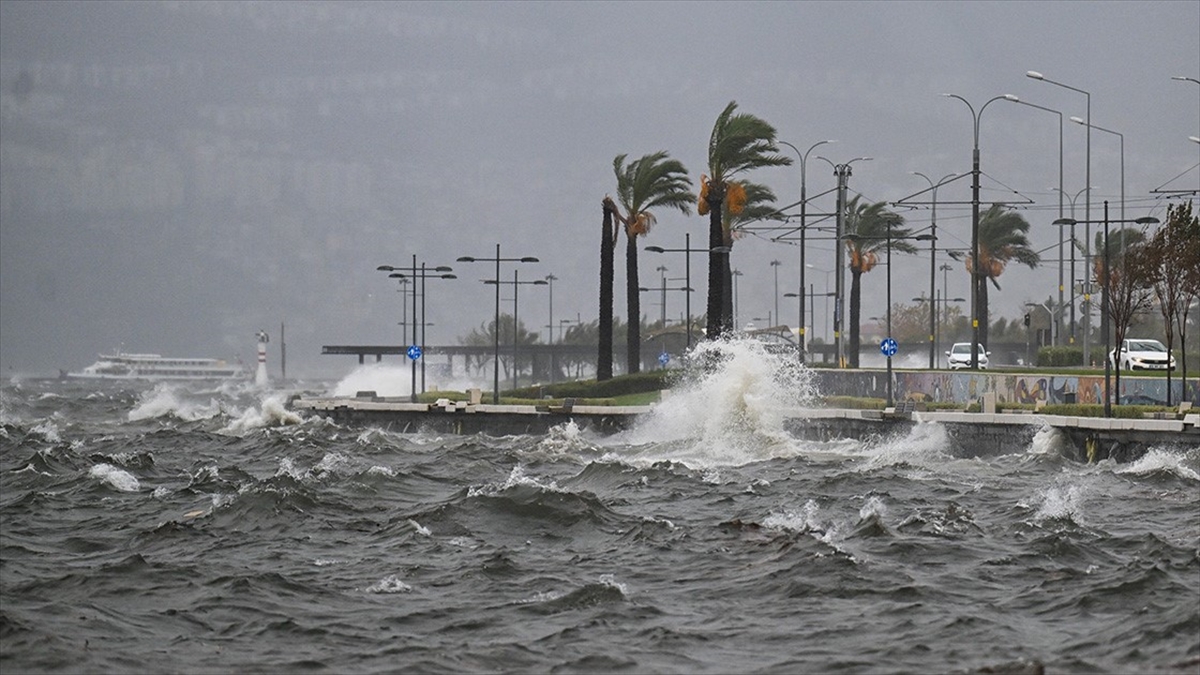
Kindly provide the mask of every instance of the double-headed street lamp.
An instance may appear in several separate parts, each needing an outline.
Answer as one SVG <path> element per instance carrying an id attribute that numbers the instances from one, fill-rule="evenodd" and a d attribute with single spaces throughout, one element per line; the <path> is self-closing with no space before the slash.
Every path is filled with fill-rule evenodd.
<path id="1" fill-rule="evenodd" d="M 546 286 L 550 283 L 544 279 L 520 282 L 517 269 L 513 269 L 513 281 L 483 280 L 484 284 L 508 285 L 512 285 L 514 290 L 513 337 L 513 365 L 512 388 L 516 389 L 518 385 L 518 349 L 519 345 L 518 322 L 518 290 L 520 285 L 533 285 Z"/>
<path id="2" fill-rule="evenodd" d="M 1026 76 L 1030 78 L 1083 94 L 1086 99 L 1086 115 L 1085 119 L 1087 130 L 1085 152 L 1085 186 L 1091 186 L 1091 165 L 1090 140 L 1091 136 L 1090 109 L 1090 92 L 1047 78 L 1041 73 L 1036 71 L 1027 71 Z M 1085 364 L 1090 360 L 1090 311 L 1083 315 L 1083 347 Z M 1090 266 L 1091 252 L 1090 248 L 1091 244 L 1090 226 L 1085 224 L 1084 259 L 1085 270 Z M 1078 222 L 1090 223 L 1090 191 L 1088 191 L 1085 201 L 1085 220 Z"/>
<path id="3" fill-rule="evenodd" d="M 388 278 L 407 279 L 412 289 L 412 306 L 413 344 L 409 346 L 407 352 L 411 365 L 411 387 L 410 402 L 417 403 L 416 371 L 417 361 L 422 360 L 422 392 L 424 388 L 424 365 L 423 354 L 425 347 L 425 279 L 430 278 L 453 279 L 457 278 L 449 266 L 438 266 L 428 270 L 423 262 L 418 270 L 416 257 L 414 253 L 410 273 L 404 273 L 397 270 L 404 269 L 389 265 L 378 266 L 376 270 L 391 272 Z M 421 318 L 419 324 L 417 314 L 417 280 L 421 281 Z M 421 332 L 418 339 L 418 325 Z"/>
<path id="4" fill-rule="evenodd" d="M 804 320 L 805 297 L 803 290 L 805 286 L 806 252 L 806 210 L 808 199 L 806 192 L 806 163 L 809 152 L 823 144 L 835 143 L 835 140 L 821 140 L 810 146 L 806 151 L 802 152 L 795 146 L 785 141 L 779 141 L 780 144 L 788 146 L 796 152 L 800 160 L 801 180 L 800 195 L 800 290 L 799 297 L 801 322 L 799 337 L 799 355 L 801 363 L 805 361 L 806 338 Z"/>
<path id="5" fill-rule="evenodd" d="M 1065 214 L 1063 200 L 1065 195 L 1063 191 L 1064 181 L 1064 154 L 1063 113 L 1057 110 L 1024 101 L 1014 95 L 1006 95 L 1006 100 L 1057 115 L 1059 119 L 1059 178 L 1057 190 L 1059 194 L 1058 205 L 1058 217 L 1063 218 Z M 1064 243 L 1063 232 L 1060 227 L 1059 250 L 1059 264 L 1058 301 L 1061 306 L 1064 300 L 1064 281 L 1063 248 Z M 1061 312 L 1056 327 L 1056 334 L 1061 334 Z"/>
<path id="6" fill-rule="evenodd" d="M 833 168 L 837 182 L 835 264 L 835 302 L 833 326 L 838 368 L 846 368 L 845 343 L 841 336 L 841 328 L 844 315 L 844 257 L 845 253 L 843 243 L 846 213 L 846 195 L 848 180 L 852 174 L 851 165 L 857 161 L 871 161 L 873 157 L 858 157 L 838 165 L 823 156 L 816 157 L 826 162 Z"/>
<path id="7" fill-rule="evenodd" d="M 1070 286 L 1071 290 L 1070 301 L 1070 320 L 1069 324 L 1070 330 L 1068 339 L 1070 344 L 1074 344 L 1076 336 L 1076 322 L 1075 287 L 1076 279 L 1075 260 L 1076 236 L 1074 227 L 1075 223 L 1075 211 L 1076 201 L 1083 192 L 1093 190 L 1095 186 L 1089 186 L 1082 189 L 1073 196 L 1068 195 L 1059 188 L 1060 198 L 1064 196 L 1070 201 L 1071 215 L 1068 219 L 1061 216 L 1055 223 L 1060 225 L 1060 242 L 1062 238 L 1062 226 L 1069 222 L 1071 229 L 1070 239 L 1071 243 L 1070 272 Z M 1060 305 L 1062 304 L 1061 285 L 1060 280 Z M 1090 283 L 1086 292 L 1090 299 Z M 1060 251 L 1060 264 L 1062 255 Z"/>
<path id="8" fill-rule="evenodd" d="M 995 101 L 1006 99 L 1003 95 L 993 97 L 984 103 L 977 112 L 967 99 L 957 94 L 944 93 L 943 96 L 957 99 L 963 102 L 969 109 L 973 118 L 974 128 L 974 140 L 972 160 L 972 241 L 971 302 L 972 324 L 972 345 L 980 344 L 980 290 L 984 277 L 979 271 L 980 265 L 979 247 L 980 195 L 980 150 L 979 143 L 980 119 L 986 107 Z M 971 350 L 970 369 L 977 370 L 979 366 L 978 349 L 973 347 Z"/>
<path id="9" fill-rule="evenodd" d="M 1130 220 L 1123 219 L 1110 221 L 1108 213 L 1108 201 L 1104 200 L 1104 220 L 1095 222 L 1104 224 L 1103 255 L 1104 273 L 1105 277 L 1101 286 L 1102 298 L 1101 303 L 1102 313 L 1101 320 L 1102 324 L 1101 328 L 1104 338 L 1105 383 L 1104 402 L 1104 409 L 1105 417 L 1112 417 L 1112 395 L 1110 389 L 1112 362 L 1109 354 L 1110 350 L 1110 334 L 1109 325 L 1111 310 L 1109 302 L 1109 287 L 1112 276 L 1111 271 L 1109 245 L 1109 223 L 1134 223 L 1144 225 L 1160 223 L 1159 218 L 1148 216 Z M 1074 219 L 1060 219 L 1054 224 L 1075 224 Z"/>
<path id="10" fill-rule="evenodd" d="M 722 246 L 709 249 L 693 249 L 690 245 L 690 233 L 685 233 L 685 247 L 681 249 L 675 248 L 665 248 L 658 246 L 645 246 L 646 251 L 658 253 L 670 253 L 679 252 L 684 253 L 685 261 L 685 288 L 689 289 L 686 293 L 685 307 L 686 319 L 687 348 L 690 349 L 692 342 L 692 318 L 690 310 L 691 285 L 690 280 L 690 254 L 695 253 L 726 253 L 730 252 L 730 247 Z"/>
<path id="11" fill-rule="evenodd" d="M 1120 187 L 1121 209 L 1121 218 L 1123 222 L 1125 218 L 1125 179 L 1124 156 L 1124 138 L 1122 133 L 1092 124 L 1081 118 L 1074 116 L 1069 119 L 1075 123 L 1094 129 L 1118 136 L 1120 143 L 1120 166 L 1121 180 Z M 1124 228 L 1122 228 L 1121 235 L 1121 247 L 1123 252 L 1125 245 Z"/>
<path id="12" fill-rule="evenodd" d="M 493 404 L 499 404 L 499 339 L 500 273 L 500 263 L 505 262 L 532 263 L 540 262 L 538 258 L 530 256 L 515 258 L 501 258 L 500 253 L 500 245 L 499 242 L 496 246 L 496 256 L 492 258 L 483 258 L 468 256 L 458 257 L 457 262 L 495 262 L 495 279 L 496 284 L 494 330 L 494 375 Z"/>
<path id="13" fill-rule="evenodd" d="M 932 202 L 930 232 L 931 255 L 930 266 L 930 298 L 935 297 L 936 257 L 936 223 L 937 189 L 948 181 L 959 176 L 955 173 L 951 173 L 944 176 L 935 183 L 932 179 L 920 172 L 913 171 L 912 174 L 922 177 L 929 183 L 932 196 Z M 934 369 L 936 365 L 936 349 L 934 309 L 931 305 L 930 311 L 929 334 L 930 347 L 929 356 L 929 368 Z"/>

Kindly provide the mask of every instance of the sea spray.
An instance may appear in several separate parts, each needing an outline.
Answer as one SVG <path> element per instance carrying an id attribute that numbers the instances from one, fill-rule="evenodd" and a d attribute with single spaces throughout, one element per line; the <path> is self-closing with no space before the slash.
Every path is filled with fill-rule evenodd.
<path id="1" fill-rule="evenodd" d="M 772 352 L 764 343 L 752 339 L 736 338 L 701 343 L 688 355 L 692 368 L 682 372 L 677 383 L 635 428 L 616 437 L 618 441 L 634 445 L 654 444 L 656 452 L 640 459 L 655 461 L 662 459 L 681 461 L 690 466 L 735 465 L 788 454 L 795 448 L 793 440 L 782 425 L 791 412 L 815 399 L 813 372 L 799 363 L 795 353 Z"/>

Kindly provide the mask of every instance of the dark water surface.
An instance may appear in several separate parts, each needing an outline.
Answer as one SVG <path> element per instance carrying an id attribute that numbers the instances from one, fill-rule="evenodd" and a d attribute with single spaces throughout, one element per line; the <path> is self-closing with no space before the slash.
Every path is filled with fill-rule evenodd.
<path id="1" fill-rule="evenodd" d="M 1135 464 L 1082 465 L 1059 458 L 1049 431 L 1005 455 L 982 460 L 955 459 L 938 425 L 921 425 L 906 438 L 872 444 L 800 442 L 778 430 L 806 379 L 733 358 L 725 369 L 667 399 L 641 428 L 616 437 L 592 437 L 568 425 L 541 436 L 440 436 L 338 426 L 318 418 L 299 419 L 283 408 L 283 392 L 241 387 L 128 386 L 49 382 L 7 383 L 0 397 L 0 672 L 19 672 L 959 672 L 1045 669 L 1049 672 L 1200 672 L 1200 449 L 1160 447 Z"/>

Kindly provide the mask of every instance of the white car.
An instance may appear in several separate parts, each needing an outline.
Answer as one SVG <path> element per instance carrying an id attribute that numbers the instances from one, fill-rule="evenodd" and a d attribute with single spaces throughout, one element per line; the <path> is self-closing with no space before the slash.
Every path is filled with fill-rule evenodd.
<path id="1" fill-rule="evenodd" d="M 953 370 L 969 368 L 971 363 L 971 343 L 961 342 L 963 343 L 954 343 L 950 351 L 946 352 L 948 367 Z M 987 369 L 988 365 L 988 356 L 990 352 L 986 351 L 982 345 L 977 345 L 978 349 L 978 364 L 980 369 Z"/>
<path id="2" fill-rule="evenodd" d="M 1122 340 L 1119 352 L 1115 350 L 1110 353 L 1110 363 L 1116 368 L 1123 370 L 1135 370 L 1139 369 L 1156 370 L 1175 370 L 1176 362 L 1173 356 L 1169 354 L 1165 346 L 1159 340 L 1138 338 L 1131 338 Z"/>

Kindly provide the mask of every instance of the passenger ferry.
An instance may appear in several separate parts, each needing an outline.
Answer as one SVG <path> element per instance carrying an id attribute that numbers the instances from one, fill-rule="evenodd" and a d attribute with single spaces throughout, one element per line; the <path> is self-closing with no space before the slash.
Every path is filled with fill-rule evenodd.
<path id="1" fill-rule="evenodd" d="M 110 355 L 101 354 L 98 361 L 79 372 L 63 374 L 68 379 L 101 379 L 167 381 L 174 380 L 219 380 L 248 378 L 248 371 L 239 363 L 229 363 L 223 360 L 208 358 L 174 358 L 153 354 L 118 353 Z"/>

